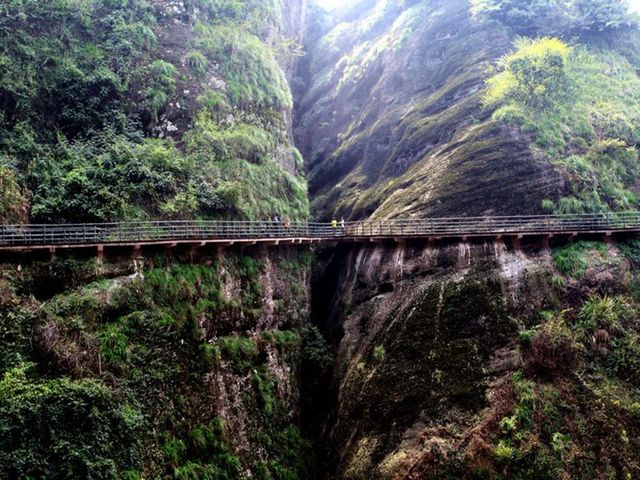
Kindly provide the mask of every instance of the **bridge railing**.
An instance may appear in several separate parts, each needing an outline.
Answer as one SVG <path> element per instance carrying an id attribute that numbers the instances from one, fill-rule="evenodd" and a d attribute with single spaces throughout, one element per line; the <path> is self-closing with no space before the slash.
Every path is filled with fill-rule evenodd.
<path id="1" fill-rule="evenodd" d="M 115 223 L 43 225 L 34 224 L 24 225 L 0 225 L 0 245 L 61 245 L 148 242 L 199 240 L 208 240 L 225 239 L 232 240 L 243 239 L 322 238 L 329 237 L 336 231 L 330 225 L 306 222 L 293 222 L 287 226 L 273 222 L 237 221 L 148 221 Z"/>
<path id="2" fill-rule="evenodd" d="M 623 212 L 617 213 L 562 215 L 528 216 L 467 217 L 400 220 L 386 221 L 367 221 L 346 225 L 346 236 L 363 237 L 388 236 L 412 236 L 481 235 L 529 233 L 551 233 L 600 231 L 636 230 L 640 229 L 640 212 Z"/>
<path id="3" fill-rule="evenodd" d="M 640 212 L 570 215 L 469 217 L 350 222 L 334 227 L 330 223 L 292 222 L 287 225 L 270 221 L 155 221 L 108 223 L 44 225 L 35 224 L 23 225 L 0 225 L 0 245 L 7 246 L 67 245 L 201 240 L 280 239 L 333 239 L 337 238 L 451 236 L 532 233 L 593 232 L 629 230 L 640 230 Z"/>

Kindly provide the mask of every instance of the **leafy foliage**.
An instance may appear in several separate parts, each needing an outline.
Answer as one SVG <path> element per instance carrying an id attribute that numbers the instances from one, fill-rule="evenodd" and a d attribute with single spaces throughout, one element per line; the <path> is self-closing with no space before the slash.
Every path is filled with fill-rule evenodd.
<path id="1" fill-rule="evenodd" d="M 569 88 L 568 63 L 572 53 L 572 49 L 561 41 L 553 38 L 544 38 L 536 40 L 521 39 L 516 42 L 516 52 L 505 57 L 501 60 L 499 66 L 502 72 L 488 80 L 484 101 L 488 105 L 512 101 L 529 108 L 536 110 L 543 110 L 551 108 L 559 101 L 566 100 Z"/>
<path id="2" fill-rule="evenodd" d="M 50 380 L 38 378 L 30 365 L 25 365 L 8 372 L 0 382 L 0 475 L 5 478 L 80 478 L 115 479 L 125 477 L 125 472 L 139 470 L 142 462 L 143 417 L 139 412 L 119 399 L 113 392 L 99 382 L 92 380 L 75 381 L 65 378 Z"/>
<path id="3" fill-rule="evenodd" d="M 22 121 L 31 124 L 36 132 L 46 138 L 50 132 L 62 131 L 66 135 L 74 136 L 84 131 L 109 125 L 116 125 L 123 119 L 119 114 L 126 85 L 131 80 L 137 58 L 155 44 L 155 36 L 151 29 L 154 22 L 148 3 L 138 0 L 127 2 L 60 0 L 46 2 L 29 0 L 4 3 L 0 17 L 0 104 L 1 108 L 0 125 L 5 141 L 11 141 L 18 133 L 14 130 Z"/>
<path id="4" fill-rule="evenodd" d="M 29 207 L 29 202 L 24 193 L 24 191 L 17 181 L 15 171 L 7 167 L 4 167 L 0 162 L 0 224 L 23 223 L 27 218 Z"/>
<path id="5" fill-rule="evenodd" d="M 222 420 L 215 418 L 209 424 L 199 425 L 189 431 L 186 441 L 169 436 L 163 445 L 163 450 L 173 468 L 174 473 L 173 478 L 177 480 L 211 479 L 230 480 L 240 478 L 241 462 L 232 453 L 226 439 L 226 426 Z"/>
<path id="6" fill-rule="evenodd" d="M 35 220 L 49 222 L 63 219 L 69 221 L 106 221 L 124 218 L 143 218 L 148 213 L 159 213 L 160 205 L 178 191 L 180 184 L 185 182 L 184 176 L 189 170 L 189 166 L 183 160 L 175 147 L 162 141 L 148 139 L 141 142 L 108 130 L 95 135 L 93 139 L 60 144 L 58 148 L 34 162 L 29 180 L 34 192 L 32 215 Z"/>
<path id="7" fill-rule="evenodd" d="M 547 200 L 544 204 L 545 210 L 557 213 L 578 213 L 603 212 L 635 209 L 638 203 L 636 188 L 638 152 L 635 146 L 640 139 L 640 99 L 631 99 L 640 88 L 640 81 L 633 67 L 623 56 L 610 52 L 593 53 L 583 49 L 572 49 L 557 39 L 544 38 L 536 40 L 521 40 L 515 53 L 505 57 L 499 64 L 500 71 L 488 79 L 484 99 L 486 106 L 499 106 L 494 115 L 495 119 L 519 125 L 524 132 L 531 135 L 535 143 L 559 169 L 571 184 L 571 192 L 557 201 Z"/>
<path id="8" fill-rule="evenodd" d="M 472 0 L 472 11 L 477 14 L 487 15 L 512 28 L 516 33 L 524 35 L 545 35 L 578 34 L 585 35 L 597 32 L 608 32 L 638 28 L 638 18 L 630 13 L 628 0 L 571 0 L 567 1 L 557 0 Z"/>
<path id="9" fill-rule="evenodd" d="M 220 346 L 223 356 L 231 360 L 238 371 L 245 371 L 252 366 L 258 355 L 258 347 L 254 339 L 243 337 L 233 337 L 223 337 L 219 339 Z"/>
<path id="10" fill-rule="evenodd" d="M 153 6 L 144 0 L 125 2 L 106 0 L 58 0 L 44 3 L 33 0 L 13 1 L 1 7 L 0 26 L 0 177 L 7 187 L 0 203 L 0 219 L 28 220 L 52 222 L 81 222 L 160 218 L 206 218 L 271 216 L 276 212 L 304 218 L 309 212 L 302 166 L 292 166 L 285 112 L 291 108 L 291 94 L 271 43 L 279 42 L 268 34 L 279 19 L 280 7 L 274 1 L 196 0 L 184 3 L 184 9 L 200 21 L 179 62 L 156 45 L 157 18 L 164 15 L 162 6 Z M 213 62 L 226 87 L 211 83 L 206 73 Z M 193 122 L 200 107 L 217 120 L 204 126 L 202 121 Z M 203 92 L 198 98 L 188 99 L 188 91 Z M 195 122 L 194 134 L 181 141 Z M 267 188 L 257 179 L 268 177 Z"/>
<path id="11" fill-rule="evenodd" d="M 284 75 L 276 63 L 271 51 L 258 37 L 239 28 L 232 24 L 217 26 L 208 26 L 200 24 L 198 28 L 197 48 L 220 65 L 220 70 L 226 81 L 230 100 L 232 104 L 242 107 L 254 106 L 260 108 L 289 109 L 292 104 L 291 95 Z"/>
<path id="12" fill-rule="evenodd" d="M 606 246 L 604 243 L 581 241 L 559 248 L 553 250 L 553 261 L 556 267 L 565 275 L 575 278 L 580 278 L 585 272 L 589 265 L 589 261 L 590 253 L 595 252 L 602 256 L 607 256 Z"/>
<path id="13" fill-rule="evenodd" d="M 204 55 L 200 52 L 196 50 L 191 50 L 186 57 L 186 61 L 189 68 L 191 72 L 195 75 L 199 77 L 203 77 L 206 73 L 208 66 L 208 61 Z"/>

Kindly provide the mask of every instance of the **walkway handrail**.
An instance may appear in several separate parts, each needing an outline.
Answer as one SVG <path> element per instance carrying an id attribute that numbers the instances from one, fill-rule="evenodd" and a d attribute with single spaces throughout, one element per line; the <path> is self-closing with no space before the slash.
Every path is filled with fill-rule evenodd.
<path id="1" fill-rule="evenodd" d="M 252 240 L 287 239 L 332 240 L 343 238 L 454 236 L 492 235 L 529 233 L 549 234 L 570 232 L 640 231 L 640 211 L 627 212 L 565 215 L 542 215 L 462 217 L 388 220 L 388 221 L 369 220 L 354 222 L 338 223 L 337 228 L 326 222 L 292 222 L 287 225 L 270 221 L 208 221 L 203 220 L 122 222 L 118 223 L 0 225 L 0 246 L 74 245 L 145 242 L 221 240 Z"/>

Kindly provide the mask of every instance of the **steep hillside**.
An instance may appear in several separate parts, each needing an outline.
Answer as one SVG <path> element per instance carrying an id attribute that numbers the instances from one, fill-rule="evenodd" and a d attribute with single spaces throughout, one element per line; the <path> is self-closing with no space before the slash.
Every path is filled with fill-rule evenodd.
<path id="1" fill-rule="evenodd" d="M 2 256 L 0 267 L 0 477 L 20 479 L 237 479 L 308 478 L 307 450 L 300 433 L 300 379 L 303 369 L 322 370 L 331 358 L 318 332 L 308 326 L 310 254 L 301 249 L 267 252 L 257 248 L 240 251 L 147 250 L 143 258 L 121 250 L 101 264 L 79 252 L 50 262 L 26 255 Z M 168 218 L 266 218 L 278 213 L 299 220 L 308 217 L 308 200 L 301 156 L 292 144 L 290 74 L 300 54 L 299 41 L 306 1 L 168 0 L 26 0 L 0 3 L 0 224 L 18 222 L 82 222 Z"/>
<path id="2" fill-rule="evenodd" d="M 209 218 L 270 216 L 277 212 L 304 219 L 308 208 L 301 159 L 290 138 L 291 97 L 285 71 L 290 70 L 297 54 L 305 1 L 249 1 L 245 2 L 202 0 L 179 2 L 165 0 L 120 2 L 101 0 L 58 0 L 51 2 L 32 1 L 3 3 L 0 12 L 0 175 L 13 191 L 10 202 L 4 194 L 0 221 L 104 221 L 121 219 L 202 217 Z"/>
<path id="3" fill-rule="evenodd" d="M 309 306 L 307 283 L 310 255 L 290 250 L 268 255 L 256 252 L 218 254 L 205 252 L 190 260 L 188 252 L 167 257 L 115 261 L 101 266 L 87 260 L 61 258 L 52 263 L 27 262 L 2 264 L 0 271 L 0 371 L 0 478 L 83 478 L 112 479 L 307 478 L 306 453 L 299 429 L 299 380 L 301 365 L 312 367 L 326 352 L 318 341 L 307 325 Z"/>
<path id="4" fill-rule="evenodd" d="M 309 57 L 300 74 L 307 82 L 307 91 L 298 104 L 297 141 L 308 163 L 311 196 L 316 216 L 344 215 L 350 218 L 499 213 L 535 213 L 547 210 L 571 212 L 630 208 L 637 204 L 636 172 L 638 132 L 637 92 L 638 42 L 631 20 L 615 21 L 619 12 L 595 11 L 598 7 L 587 2 L 575 2 L 575 12 L 561 10 L 560 2 L 450 1 L 421 2 L 387 1 L 363 1 L 332 19 L 315 14 L 308 45 Z M 512 97 L 491 101 L 492 72 L 504 68 L 502 57 L 519 47 L 513 43 L 525 23 L 533 25 L 528 35 L 555 35 L 574 47 L 563 69 L 567 84 L 547 86 L 557 94 L 552 103 L 543 106 Z M 522 89 L 544 86 L 552 72 L 539 65 L 538 78 Z M 606 170 L 611 161 L 624 165 L 613 174 Z M 544 15 L 558 19 L 555 23 L 545 22 Z M 557 4 L 558 9 L 540 7 Z"/>
<path id="5" fill-rule="evenodd" d="M 316 405 L 329 405 L 321 451 L 326 452 L 320 478 L 355 479 L 557 479 L 636 478 L 640 473 L 636 460 L 640 427 L 637 365 L 640 360 L 638 317 L 638 243 L 611 244 L 583 242 L 568 246 L 559 243 L 552 251 L 539 244 L 521 245 L 499 242 L 429 246 L 417 243 L 389 246 L 351 247 L 324 252 L 315 281 L 313 315 L 336 348 L 336 363 L 328 401 Z"/>
<path id="6" fill-rule="evenodd" d="M 553 237 L 527 243 L 524 239 L 380 244 L 328 244 L 313 252 L 303 246 L 179 247 L 110 248 L 104 262 L 78 251 L 47 259 L 36 254 L 0 254 L 0 478 L 23 479 L 227 480 L 624 479 L 640 478 L 640 242 L 630 239 Z M 356 0 L 330 14 L 304 0 L 8 0 L 0 3 L 0 222 L 78 222 L 150 219 L 263 219 L 278 213 L 296 219 L 422 218 L 431 216 L 611 211 L 640 208 L 640 32 L 622 0 Z"/>
<path id="7" fill-rule="evenodd" d="M 314 406 L 321 453 L 319 479 L 556 479 L 637 478 L 638 441 L 638 347 L 637 242 L 512 243 L 499 240 L 486 242 L 329 247 L 319 253 L 313 289 L 312 316 L 336 351 L 335 366 Z M 638 208 L 638 171 L 640 64 L 637 19 L 628 14 L 624 1 L 385 1 L 363 0 L 329 15 L 318 10 L 310 16 L 306 58 L 299 71 L 297 97 L 296 139 L 307 161 L 313 215 L 321 220 L 341 215 L 354 219 L 456 215 L 605 212 Z"/>

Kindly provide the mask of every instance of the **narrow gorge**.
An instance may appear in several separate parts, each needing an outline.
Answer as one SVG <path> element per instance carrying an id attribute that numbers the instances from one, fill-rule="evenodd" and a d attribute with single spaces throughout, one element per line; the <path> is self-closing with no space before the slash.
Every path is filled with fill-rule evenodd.
<path id="1" fill-rule="evenodd" d="M 93 251 L 0 252 L 0 479 L 262 479 L 266 480 L 471 479 L 631 479 L 639 477 L 640 427 L 640 242 L 631 235 L 527 238 L 497 236 L 480 239 L 427 239 L 361 243 L 326 242 L 321 245 L 230 245 L 115 247 L 98 261 Z M 612 214 L 640 209 L 640 19 L 627 0 L 359 0 L 332 8 L 301 0 L 5 0 L 0 7 L 0 225 L 206 220 L 350 221 L 517 215 Z"/>

